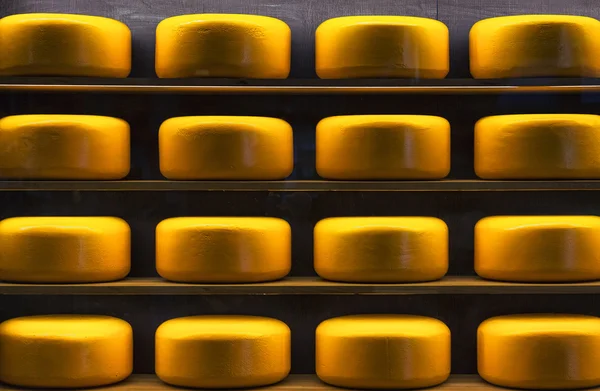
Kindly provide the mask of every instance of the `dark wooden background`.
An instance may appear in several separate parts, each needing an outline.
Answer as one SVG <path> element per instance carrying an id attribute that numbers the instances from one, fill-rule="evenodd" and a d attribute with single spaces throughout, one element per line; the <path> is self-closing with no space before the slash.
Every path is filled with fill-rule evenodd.
<path id="1" fill-rule="evenodd" d="M 450 226 L 450 275 L 473 275 L 473 226 L 480 218 L 491 215 L 522 214 L 600 214 L 599 192 L 560 192 L 426 192 L 420 193 L 362 192 L 0 192 L 0 217 L 47 215 L 109 215 L 122 217 L 132 226 L 132 276 L 154 276 L 154 228 L 161 219 L 177 216 L 278 216 L 290 222 L 293 230 L 293 276 L 312 276 L 312 229 L 318 220 L 332 216 L 422 215 L 440 217 Z M 291 179 L 316 179 L 314 160 L 314 127 L 321 118 L 342 114 L 427 114 L 445 116 L 452 126 L 452 178 L 473 179 L 473 125 L 479 118 L 493 114 L 566 112 L 599 114 L 600 95 L 552 95 L 548 94 L 455 96 L 411 95 L 328 96 L 156 95 L 69 93 L 1 93 L 0 115 L 58 113 L 111 115 L 128 120 L 132 129 L 132 169 L 128 179 L 159 179 L 157 133 L 161 121 L 178 115 L 261 115 L 278 117 L 289 121 L 294 128 L 295 168 Z M 564 312 L 600 315 L 600 309 L 594 295 L 549 296 L 545 295 L 430 295 L 422 296 L 114 296 L 0 296 L 0 320 L 23 315 L 50 313 L 93 313 L 114 315 L 132 323 L 135 336 L 135 372 L 153 373 L 153 332 L 163 320 L 193 314 L 254 314 L 280 318 L 291 327 L 293 335 L 293 373 L 314 373 L 314 329 L 319 322 L 333 316 L 354 313 L 411 313 L 436 317 L 447 323 L 453 334 L 453 373 L 476 373 L 475 332 L 478 323 L 493 315 L 529 312 Z M 126 23 L 133 31 L 134 59 L 133 77 L 154 77 L 154 29 L 164 17 L 187 13 L 218 12 L 263 14 L 281 18 L 291 26 L 293 37 L 292 78 L 314 78 L 314 29 L 323 21 L 334 16 L 366 14 L 414 15 L 436 18 L 449 25 L 451 37 L 451 78 L 468 77 L 468 30 L 476 20 L 499 15 L 529 13 L 562 13 L 600 17 L 600 4 L 595 0 L 227 0 L 0 0 L 0 16 L 30 12 L 71 12 L 113 17 Z"/>

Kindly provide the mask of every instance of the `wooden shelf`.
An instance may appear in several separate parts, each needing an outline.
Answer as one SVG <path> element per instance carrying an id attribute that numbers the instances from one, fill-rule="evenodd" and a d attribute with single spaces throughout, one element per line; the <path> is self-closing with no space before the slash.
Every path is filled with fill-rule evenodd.
<path id="1" fill-rule="evenodd" d="M 350 389 L 344 389 L 331 386 L 324 384 L 315 375 L 290 375 L 287 379 L 278 384 L 266 387 L 247 389 L 245 390 L 270 391 L 353 391 Z M 160 381 L 153 375 L 133 375 L 127 380 L 116 385 L 106 387 L 94 388 L 95 391 L 157 391 L 182 390 L 182 388 L 174 387 L 168 385 Z M 452 375 L 449 380 L 441 385 L 426 390 L 435 391 L 498 391 L 506 389 L 493 386 L 484 382 L 476 375 Z M 0 391 L 16 391 L 21 389 L 12 387 L 0 385 Z M 600 388 L 594 388 L 596 391 L 600 390 Z M 213 391 L 225 391 L 222 389 Z"/>
<path id="2" fill-rule="evenodd" d="M 456 79 L 429 80 L 401 79 L 361 79 L 339 80 L 301 79 L 267 80 L 208 79 L 174 79 L 140 78 L 113 79 L 70 77 L 1 77 L 0 82 L 0 92 L 84 92 L 107 93 L 183 93 L 206 94 L 216 93 L 223 94 L 420 94 L 472 94 L 525 93 L 576 93 L 600 91 L 600 79 L 558 78 L 545 78 L 494 80 Z"/>
<path id="3" fill-rule="evenodd" d="M 83 284 L 24 284 L 0 283 L 0 294 L 7 295 L 419 295 L 442 294 L 581 294 L 600 293 L 600 282 L 550 284 L 535 284 L 486 281 L 477 277 L 447 277 L 439 281 L 420 283 L 396 284 L 370 284 L 340 283 L 323 280 L 317 277 L 292 277 L 279 281 L 250 284 L 193 284 L 169 282 L 159 278 L 130 278 L 116 282 Z"/>
<path id="4" fill-rule="evenodd" d="M 343 181 L 309 180 L 257 181 L 185 181 L 151 180 L 90 181 L 29 181 L 0 181 L 0 191 L 258 191 L 281 192 L 366 191 L 391 192 L 429 192 L 433 191 L 446 192 L 503 191 L 600 191 L 600 180 L 529 181 L 451 180 L 429 181 Z"/>

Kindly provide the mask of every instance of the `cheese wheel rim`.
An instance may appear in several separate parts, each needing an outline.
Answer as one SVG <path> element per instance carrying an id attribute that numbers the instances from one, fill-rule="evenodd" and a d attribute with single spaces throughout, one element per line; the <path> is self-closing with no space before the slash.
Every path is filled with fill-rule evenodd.
<path id="1" fill-rule="evenodd" d="M 73 76 L 126 78 L 131 70 L 131 32 L 125 24 L 117 20 L 104 17 L 75 14 L 40 13 L 10 15 L 0 19 L 0 45 L 3 49 L 3 55 L 0 59 L 0 75 L 11 76 Z"/>
<path id="2" fill-rule="evenodd" d="M 234 14 L 192 14 L 170 17 L 160 22 L 156 30 L 156 72 L 159 78 L 216 77 L 230 77 L 256 79 L 285 79 L 289 76 L 291 59 L 291 31 L 288 25 L 281 20 L 269 16 Z"/>

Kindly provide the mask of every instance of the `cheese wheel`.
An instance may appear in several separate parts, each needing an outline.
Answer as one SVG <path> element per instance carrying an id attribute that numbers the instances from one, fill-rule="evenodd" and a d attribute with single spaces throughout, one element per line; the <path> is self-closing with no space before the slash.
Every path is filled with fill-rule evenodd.
<path id="1" fill-rule="evenodd" d="M 179 180 L 205 179 L 230 180 L 276 180 L 283 179 L 290 175 L 293 169 L 293 138 L 291 126 L 286 122 L 277 118 L 232 116 L 198 116 L 196 117 L 179 117 L 166 120 L 160 127 L 159 136 L 160 169 L 165 178 Z"/>
<path id="2" fill-rule="evenodd" d="M 119 218 L 109 217 L 17 217 L 3 220 L 0 224 L 0 280 L 18 282 L 45 283 L 80 283 L 110 281 L 124 278 L 130 271 L 130 229 L 128 224 Z"/>
<path id="3" fill-rule="evenodd" d="M 129 75 L 131 68 L 131 33 L 128 27 L 119 21 L 103 17 L 69 14 L 35 13 L 13 15 L 0 19 L 0 47 L 2 51 L 0 58 L 0 75 L 7 76 L 77 76 L 123 78 Z"/>
<path id="4" fill-rule="evenodd" d="M 0 177 L 15 179 L 79 179 L 96 180 L 121 179 L 129 174 L 130 164 L 130 132 L 128 123 L 116 118 L 99 116 L 77 115 L 19 115 L 6 117 L 0 120 Z"/>
<path id="5" fill-rule="evenodd" d="M 487 117 L 478 121 L 475 126 L 475 172 L 481 179 L 565 179 L 600 178 L 600 116 L 594 115 L 564 114 L 531 114 L 527 115 L 507 115 Z"/>
<path id="6" fill-rule="evenodd" d="M 439 21 L 425 18 L 401 16 L 347 16 L 330 19 L 322 23 L 316 30 L 316 71 L 318 76 L 323 79 L 366 78 L 377 78 L 381 77 L 404 78 L 442 79 L 449 73 L 449 32 L 447 26 Z"/>
<path id="7" fill-rule="evenodd" d="M 600 386 L 600 318 L 578 315 L 534 314 L 501 316 L 488 319 L 479 326 L 477 336 L 478 370 L 481 377 L 491 383 L 504 387 L 534 389 L 575 389 Z"/>
<path id="8" fill-rule="evenodd" d="M 194 14 L 171 17 L 160 22 L 156 30 L 156 72 L 159 78 L 217 77 L 244 78 L 286 79 L 290 71 L 291 45 L 291 31 L 288 25 L 281 20 L 265 16 L 229 14 Z"/>
<path id="9" fill-rule="evenodd" d="M 411 115 L 351 115 L 325 118 L 318 123 L 316 131 L 316 170 L 322 178 L 354 180 L 385 179 L 389 180 L 406 179 L 441 179 L 448 175 L 450 170 L 450 124 L 444 118 L 433 116 Z"/>
<path id="10" fill-rule="evenodd" d="M 347 217 L 345 218 L 328 218 L 317 223 L 314 230 L 314 266 L 317 273 L 323 278 L 331 280 L 349 282 L 368 282 L 391 283 L 429 281 L 442 278 L 448 270 L 448 227 L 441 219 L 426 217 Z"/>
<path id="11" fill-rule="evenodd" d="M 182 217 L 166 219 L 157 225 L 156 232 L 156 266 L 159 274 L 169 280 L 183 282 L 230 283 L 255 282 L 274 280 L 285 277 L 291 269 L 291 228 L 287 222 L 279 218 L 245 217 Z"/>
<path id="12" fill-rule="evenodd" d="M 316 328 L 316 373 L 321 380 L 334 386 L 355 388 L 382 389 L 396 389 L 429 387 L 442 383 L 449 377 L 451 358 L 450 331 L 444 323 L 436 319 L 419 316 L 403 315 L 352 315 L 330 319 L 323 322 Z"/>
<path id="13" fill-rule="evenodd" d="M 600 278 L 600 217 L 592 216 L 500 216 L 481 219 L 475 226 L 475 272 L 486 279 L 523 282 L 561 282 L 595 280 Z"/>
<path id="14" fill-rule="evenodd" d="M 225 388 L 258 387 L 282 381 L 288 374 L 291 366 L 291 339 L 290 330 L 286 324 L 275 319 L 251 316 L 194 316 L 167 320 L 156 330 L 155 356 L 155 367 L 157 376 L 165 382 L 176 386 L 206 388 Z"/>
<path id="15" fill-rule="evenodd" d="M 131 374 L 133 363 L 133 342 L 131 326 L 125 321 L 107 316 L 71 315 L 25 316 L 0 323 L 0 381 L 20 387 L 68 388 L 94 387 L 106 385 L 124 380 Z"/>
<path id="16" fill-rule="evenodd" d="M 479 79 L 511 78 L 520 77 L 600 77 L 600 22 L 592 18 L 580 16 L 556 15 L 521 15 L 490 18 L 475 23 L 470 31 L 470 70 L 473 77 Z"/>

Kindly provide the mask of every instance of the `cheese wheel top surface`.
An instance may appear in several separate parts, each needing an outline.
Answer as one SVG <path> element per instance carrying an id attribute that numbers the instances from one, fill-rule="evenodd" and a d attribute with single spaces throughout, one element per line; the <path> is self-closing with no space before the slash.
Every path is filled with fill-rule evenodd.
<path id="1" fill-rule="evenodd" d="M 442 322 L 436 319 L 422 316 L 412 315 L 347 315 L 323 321 L 318 327 L 318 332 L 325 334 L 331 333 L 341 337 L 346 336 L 353 337 L 384 336 L 391 336 L 407 338 L 413 338 L 426 337 L 449 331 L 448 327 Z"/>
<path id="2" fill-rule="evenodd" d="M 482 331 L 493 333 L 495 335 L 503 335 L 508 336 L 522 334 L 537 333 L 541 335 L 548 333 L 557 334 L 574 334 L 592 332 L 599 333 L 600 327 L 600 318 L 592 316 L 581 315 L 545 314 L 525 314 L 523 315 L 507 315 L 495 317 L 486 320 L 479 326 Z"/>
<path id="3" fill-rule="evenodd" d="M 105 337 L 115 334 L 121 333 L 125 330 L 131 330 L 131 326 L 125 321 L 110 316 L 90 315 L 43 315 L 39 316 L 31 316 L 15 318 L 11 319 L 0 324 L 0 334 L 5 334 L 16 335 L 20 337 L 27 338 L 54 340 L 79 340 L 83 338 Z"/>
<path id="4" fill-rule="evenodd" d="M 448 175 L 450 168 L 450 124 L 443 118 L 435 116 L 409 115 L 351 115 L 325 118 L 318 123 L 316 131 L 316 166 L 318 174 L 323 178 L 332 179 L 360 180 L 399 179 L 440 179 Z"/>
<path id="5" fill-rule="evenodd" d="M 291 30 L 286 23 L 278 19 L 266 16 L 233 14 L 192 14 L 168 18 L 159 23 L 156 32 L 156 72 L 159 78 L 204 77 L 263 78 L 286 79 L 290 71 L 291 43 Z"/>
<path id="6" fill-rule="evenodd" d="M 447 26 L 438 20 L 417 17 L 397 16 L 348 16 L 330 19 L 322 23 L 316 30 L 316 72 L 320 78 L 327 79 L 376 77 L 400 77 L 440 79 L 445 77 L 449 70 L 449 35 Z"/>
<path id="7" fill-rule="evenodd" d="M 12 15 L 0 19 L 0 45 L 3 49 L 3 54 L 0 58 L 0 75 L 15 76 L 79 76 L 124 78 L 129 75 L 131 68 L 131 32 L 126 25 L 116 20 L 103 17 L 71 14 L 33 13 Z"/>
<path id="8" fill-rule="evenodd" d="M 266 334 L 279 333 L 289 333 L 289 328 L 285 323 L 275 319 L 255 316 L 229 315 L 214 316 L 206 315 L 194 316 L 172 319 L 165 322 L 157 329 L 157 335 L 177 339 L 187 339 L 194 338 L 209 339 L 222 337 L 230 339 L 251 339 L 255 337 L 260 338 Z"/>
<path id="9" fill-rule="evenodd" d="M 196 179 L 263 180 L 277 180 L 284 179 L 292 173 L 294 161 L 292 129 L 288 122 L 275 118 L 239 116 L 198 116 L 171 118 L 162 124 L 159 131 L 159 152 L 161 173 L 169 179 L 188 180 Z"/>
<path id="10" fill-rule="evenodd" d="M 569 179 L 600 178 L 600 116 L 580 114 L 529 114 L 525 115 L 507 115 L 487 117 L 478 121 L 475 126 L 475 170 L 477 175 L 484 179 Z"/>
<path id="11" fill-rule="evenodd" d="M 597 55 L 600 51 L 600 22 L 595 19 L 582 16 L 560 15 L 519 15 L 485 19 L 475 23 L 470 32 L 470 62 L 471 74 L 476 78 L 552 77 L 598 77 L 600 73 L 600 60 Z"/>

